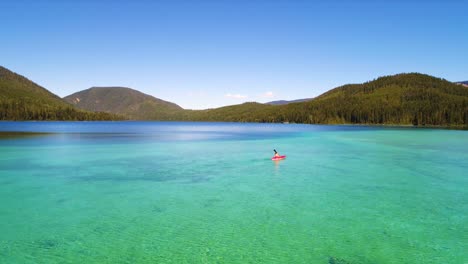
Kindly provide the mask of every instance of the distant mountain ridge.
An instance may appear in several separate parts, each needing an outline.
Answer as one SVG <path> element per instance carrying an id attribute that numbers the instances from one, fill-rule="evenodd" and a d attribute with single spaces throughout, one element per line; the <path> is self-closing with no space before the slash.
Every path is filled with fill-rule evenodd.
<path id="1" fill-rule="evenodd" d="M 15 73 L 1 66 L 0 67 L 0 120 L 109 120 L 122 119 L 112 114 L 88 112 L 76 109 L 71 105 L 61 99 L 61 98 L 23 76 Z"/>
<path id="2" fill-rule="evenodd" d="M 63 97 L 66 101 L 81 109 L 92 111 L 99 111 L 112 113 L 122 115 L 130 119 L 137 120 L 164 120 L 171 119 L 175 112 L 184 110 L 176 104 L 162 100 L 127 87 L 94 87 Z"/>
<path id="3" fill-rule="evenodd" d="M 460 84 L 464 86 L 468 87 L 468 81 L 460 81 L 462 82 L 457 82 L 455 83 Z"/>
<path id="4" fill-rule="evenodd" d="M 289 100 L 281 100 L 273 101 L 265 103 L 265 104 L 272 105 L 283 105 L 293 103 L 304 102 L 312 100 L 314 98 L 307 98 L 303 99 Z"/>

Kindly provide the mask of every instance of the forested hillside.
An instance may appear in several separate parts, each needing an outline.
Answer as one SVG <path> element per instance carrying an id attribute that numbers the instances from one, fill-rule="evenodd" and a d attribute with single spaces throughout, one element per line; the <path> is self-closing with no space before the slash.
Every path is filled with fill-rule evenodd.
<path id="1" fill-rule="evenodd" d="M 57 96 L 40 86 L 22 76 L 15 73 L 5 68 L 0 66 L 0 120 L 114 120 L 122 118 L 108 113 L 97 113 L 78 110 L 71 105 L 67 103 Z"/>
<path id="2" fill-rule="evenodd" d="M 442 79 L 418 73 L 411 73 L 384 77 L 362 84 L 354 84 L 346 85 L 333 89 L 310 101 L 283 105 L 264 105 L 252 103 L 193 112 L 186 115 L 183 119 L 188 120 L 259 122 L 287 122 L 321 124 L 383 124 L 433 126 L 466 126 L 468 122 L 468 88 L 461 85 L 454 84 Z"/>
<path id="3" fill-rule="evenodd" d="M 213 109 L 201 110 L 185 110 L 175 118 L 179 120 L 194 121 L 219 121 L 242 122 L 275 122 L 274 116 L 278 115 L 279 106 L 262 104 L 254 102 L 244 103 L 245 104 L 227 106 Z"/>
<path id="4" fill-rule="evenodd" d="M 289 115 L 285 118 L 295 122 L 320 123 L 390 124 L 437 125 L 445 126 L 450 125 L 466 125 L 468 121 L 468 88 L 454 84 L 445 80 L 418 73 L 412 73 L 382 77 L 370 82 L 362 84 L 347 85 L 336 88 L 320 96 L 308 103 L 288 105 L 287 113 L 301 113 L 294 116 Z"/>

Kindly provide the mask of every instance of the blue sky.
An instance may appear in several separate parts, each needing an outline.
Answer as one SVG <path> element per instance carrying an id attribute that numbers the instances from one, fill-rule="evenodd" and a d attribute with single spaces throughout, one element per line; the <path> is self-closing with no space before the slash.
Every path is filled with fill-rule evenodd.
<path id="1" fill-rule="evenodd" d="M 223 1 L 131 1 L 11 0 L 2 0 L 0 4 L 0 64 L 27 77 L 60 96 L 64 96 L 94 86 L 126 86 L 191 109 L 202 109 L 253 101 L 264 102 L 282 99 L 293 99 L 313 97 L 340 85 L 368 81 L 380 76 L 406 72 L 421 72 L 454 81 L 468 80 L 468 1 L 401 1 L 366 0 L 356 1 L 283 1 L 279 0 Z"/>

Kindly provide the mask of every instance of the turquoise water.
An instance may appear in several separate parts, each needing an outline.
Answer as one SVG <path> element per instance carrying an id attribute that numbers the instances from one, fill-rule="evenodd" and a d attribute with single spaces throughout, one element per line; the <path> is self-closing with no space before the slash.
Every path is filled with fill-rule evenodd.
<path id="1" fill-rule="evenodd" d="M 42 132 L 38 133 L 0 133 L 0 263 L 367 263 L 468 263 L 468 132 L 449 130 L 267 124 L 126 122 L 18 122 L 1 122 L 0 131 Z M 270 161 L 274 149 L 287 156 L 286 160 L 276 162 Z"/>

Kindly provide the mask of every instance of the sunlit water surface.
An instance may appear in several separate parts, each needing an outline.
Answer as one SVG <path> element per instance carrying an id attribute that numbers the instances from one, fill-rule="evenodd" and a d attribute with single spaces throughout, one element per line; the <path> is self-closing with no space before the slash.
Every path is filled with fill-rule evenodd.
<path id="1" fill-rule="evenodd" d="M 468 263 L 468 132 L 450 130 L 269 124 L 124 122 L 1 122 L 0 131 L 31 132 L 36 133 L 0 133 L 0 263 L 366 263 Z M 276 163 L 270 160 L 274 149 L 288 157 Z"/>

